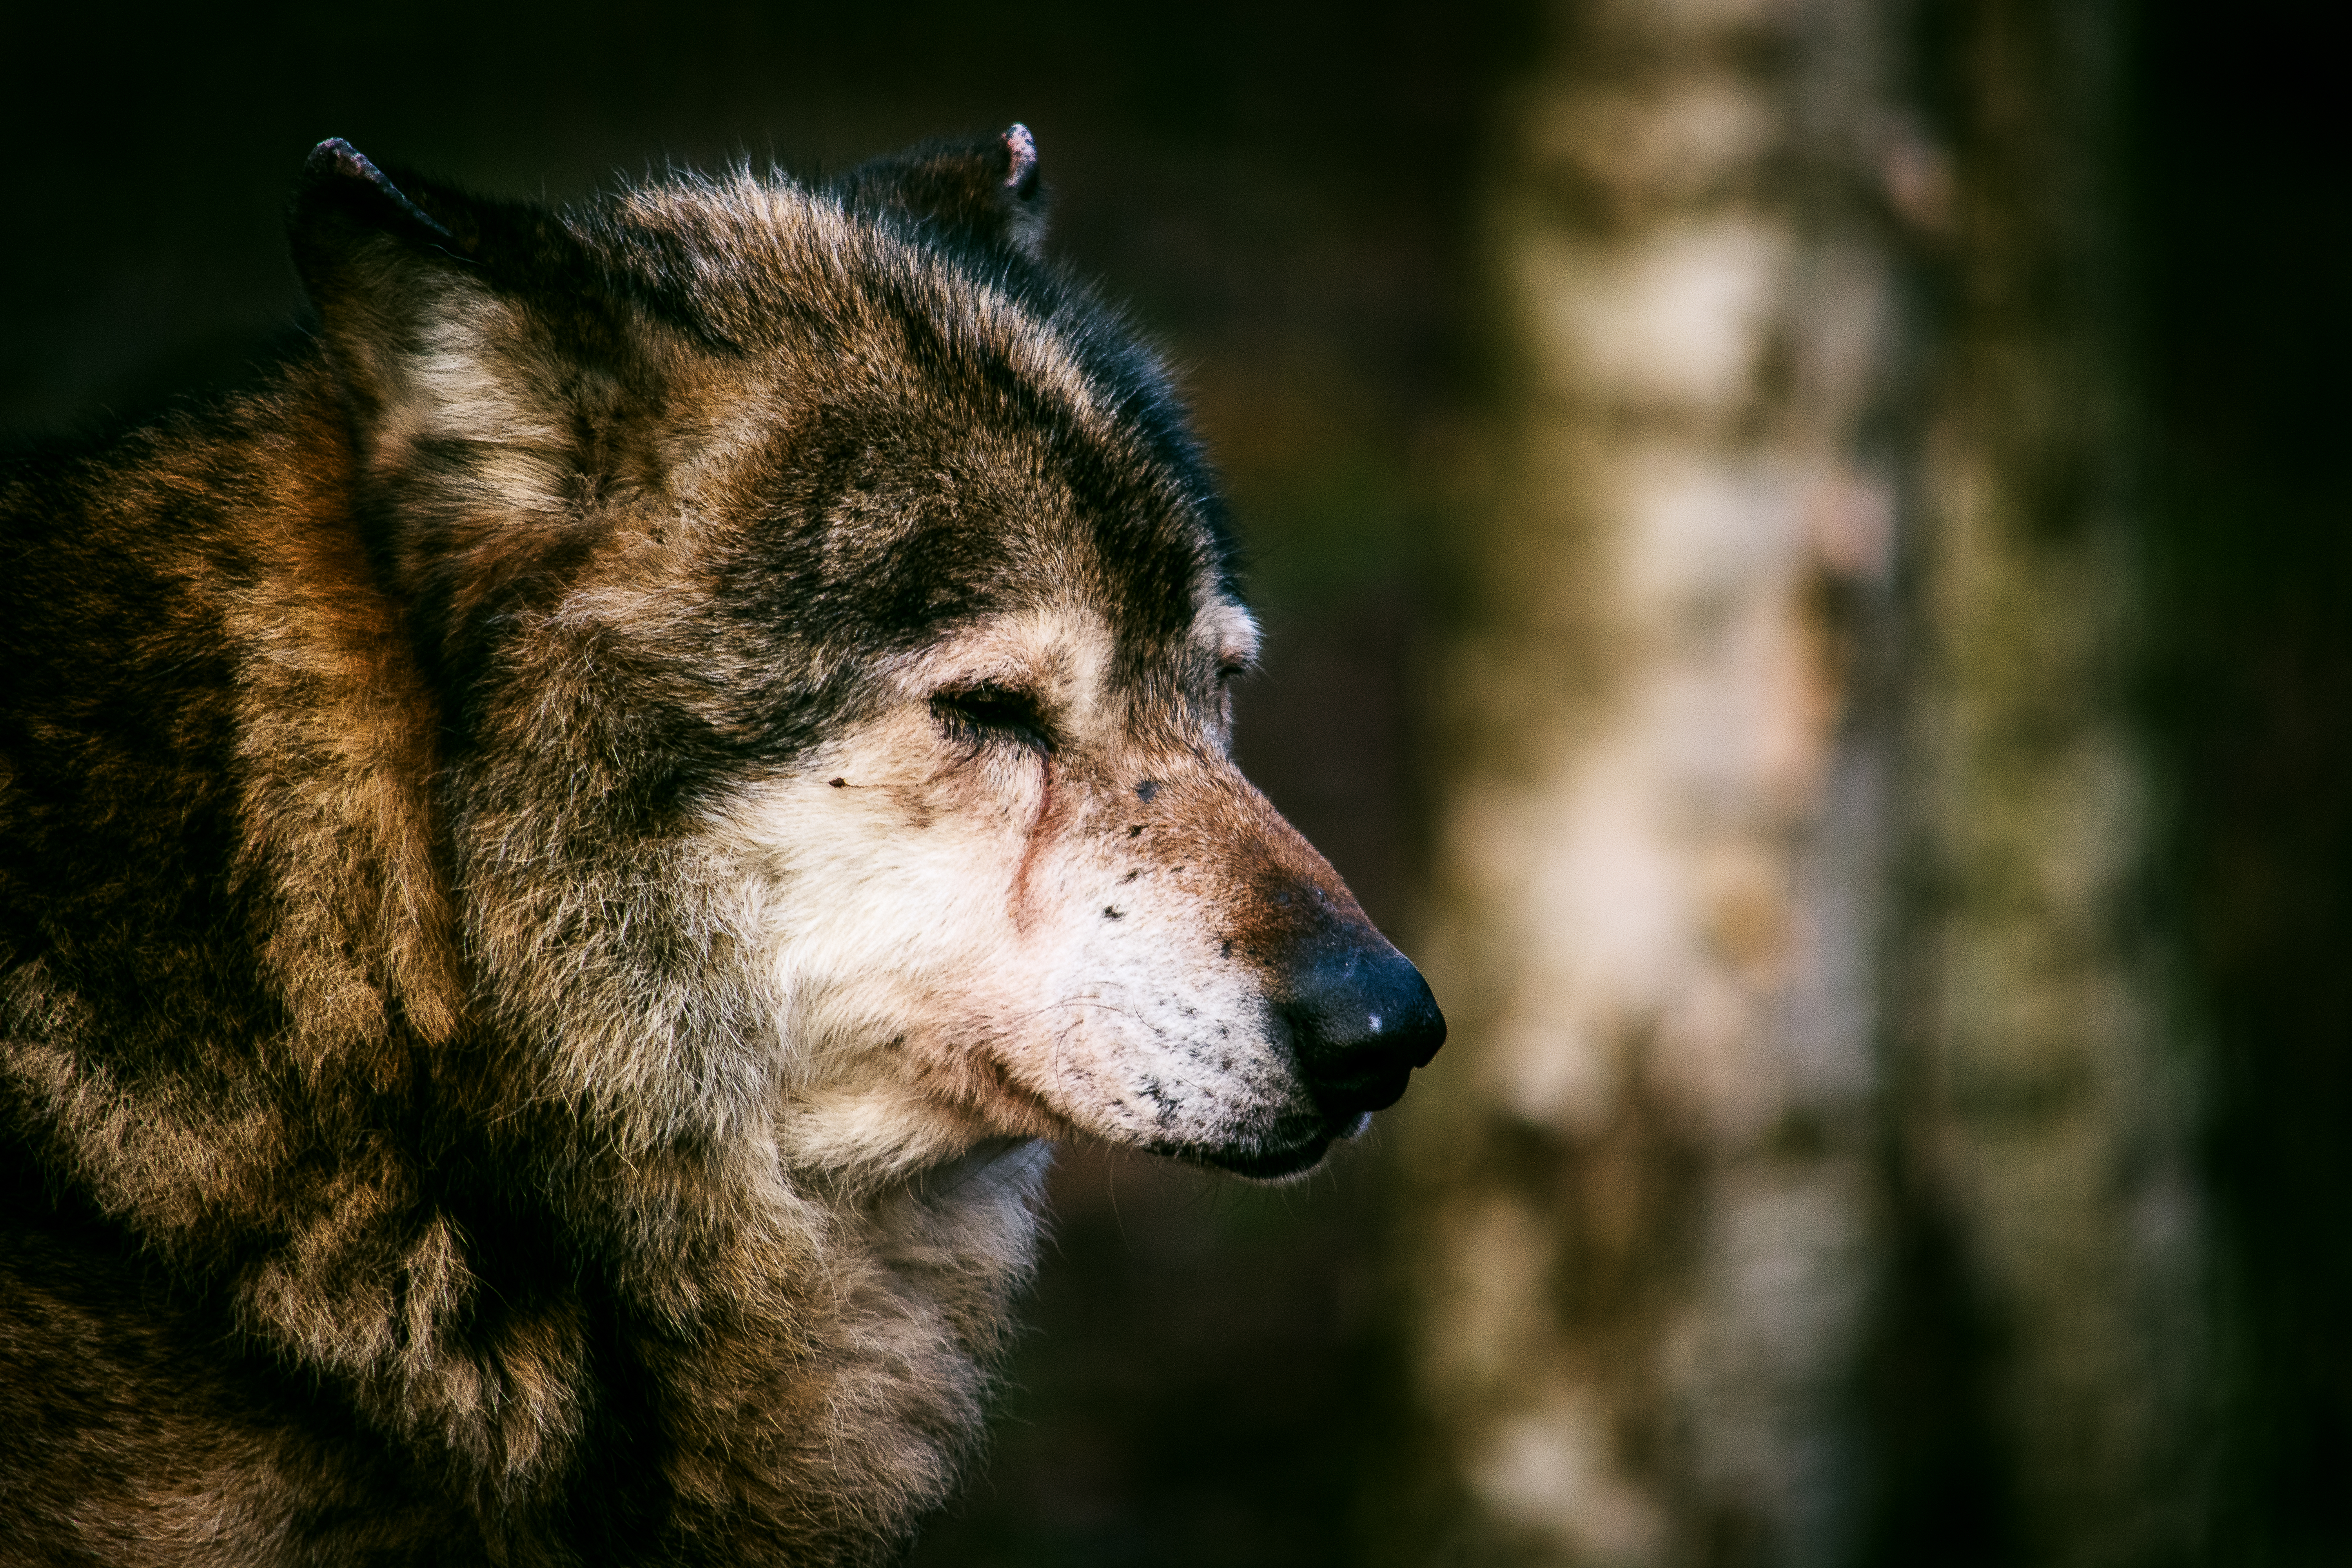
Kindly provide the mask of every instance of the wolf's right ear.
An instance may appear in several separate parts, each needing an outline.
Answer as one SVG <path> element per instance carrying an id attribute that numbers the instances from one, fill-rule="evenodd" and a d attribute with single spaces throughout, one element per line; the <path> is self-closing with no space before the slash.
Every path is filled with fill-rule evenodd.
<path id="1" fill-rule="evenodd" d="M 1040 176 L 1036 141 L 1026 126 L 1016 123 L 993 139 L 929 142 L 859 166 L 835 183 L 834 192 L 852 211 L 900 212 L 961 237 L 1007 249 L 1032 261 L 1042 256 L 1048 195 Z"/>

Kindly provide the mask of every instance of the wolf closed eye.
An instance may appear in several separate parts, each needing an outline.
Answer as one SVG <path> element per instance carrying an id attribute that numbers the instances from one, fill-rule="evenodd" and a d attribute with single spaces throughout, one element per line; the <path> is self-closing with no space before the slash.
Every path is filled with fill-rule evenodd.
<path id="1" fill-rule="evenodd" d="M 814 188 L 777 174 L 677 175 L 563 209 L 480 198 L 322 142 L 301 175 L 289 229 L 319 333 L 261 392 L 0 475 L 0 1558 L 30 1563 L 825 1564 L 891 1562 L 976 1452 L 1054 1142 L 1083 1136 L 1261 1178 L 1299 1173 L 1399 1097 L 1445 1033 L 1431 993 L 1318 856 L 1233 765 L 1227 684 L 1256 652 L 1217 486 L 1156 363 L 1091 295 L 1041 260 L 1045 199 L 1034 138 L 1017 125 L 997 138 L 926 145 Z"/>
<path id="2" fill-rule="evenodd" d="M 1051 731 L 1036 700 L 1029 694 L 987 684 L 941 693 L 932 699 L 932 709 L 950 731 L 975 741 L 1005 740 L 1049 752 L 1054 748 Z"/>

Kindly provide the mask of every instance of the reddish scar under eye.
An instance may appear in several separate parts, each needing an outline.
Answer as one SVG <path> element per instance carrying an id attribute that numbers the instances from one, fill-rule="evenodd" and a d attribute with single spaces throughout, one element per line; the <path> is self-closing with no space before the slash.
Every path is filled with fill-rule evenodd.
<path id="1" fill-rule="evenodd" d="M 1031 926 L 1030 884 L 1034 865 L 1043 845 L 1055 804 L 1055 772 L 1050 756 L 1040 759 L 1043 773 L 1040 798 L 1026 834 L 1012 887 L 1010 912 L 1016 931 L 1025 932 Z"/>

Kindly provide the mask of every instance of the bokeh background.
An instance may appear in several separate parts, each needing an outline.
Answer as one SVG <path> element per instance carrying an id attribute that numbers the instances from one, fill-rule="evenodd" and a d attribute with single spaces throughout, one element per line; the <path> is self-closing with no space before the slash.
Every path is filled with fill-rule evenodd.
<path id="1" fill-rule="evenodd" d="M 1125 301 L 1173 360 L 1237 503 L 1270 652 L 1241 705 L 1244 762 L 1433 975 L 1455 1036 L 1403 1107 L 1306 1183 L 1272 1191 L 1079 1148 L 1055 1176 L 1055 1219 L 987 1471 L 918 1548 L 919 1564 L 2317 1564 L 2352 1562 L 2352 489 L 2344 456 L 2348 202 L 2326 6 L 2274 0 L 1561 0 L 1556 4 L 506 5 L 426 1 L 389 6 L 11 7 L 0 16 L 0 429 L 17 444 L 80 437 L 251 377 L 302 330 L 279 215 L 304 151 L 327 134 L 489 191 L 568 196 L 667 166 L 751 158 L 817 176 L 925 135 L 1033 126 L 1056 196 L 1055 251 Z"/>

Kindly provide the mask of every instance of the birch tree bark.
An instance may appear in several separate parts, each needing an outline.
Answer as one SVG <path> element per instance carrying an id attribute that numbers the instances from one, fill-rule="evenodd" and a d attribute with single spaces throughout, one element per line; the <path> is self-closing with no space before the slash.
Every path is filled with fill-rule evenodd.
<path id="1" fill-rule="evenodd" d="M 1855 673 L 1883 668 L 1897 482 L 1888 407 L 1895 340 L 1882 206 L 1888 47 L 1867 0 L 1597 0 L 1562 15 L 1541 71 L 1511 110 L 1486 212 L 1507 384 L 1491 498 L 1458 543 L 1465 625 L 1433 699 L 1452 774 L 1443 795 L 1433 971 L 1458 1042 L 1406 1107 L 1411 1375 L 1436 1429 L 1448 1561 L 1502 1563 L 1836 1562 L 1849 1551 L 1860 1472 L 1849 1394 L 1867 1307 L 1877 1181 L 1874 959 L 1888 736 L 1885 700 Z"/>
<path id="2" fill-rule="evenodd" d="M 1590 0 L 1561 12 L 1540 70 L 1508 113 L 1486 209 L 1505 384 L 1490 492 L 1457 542 L 1462 626 L 1431 695 L 1444 759 L 1432 969 L 1458 1041 L 1402 1116 L 1409 1374 L 1432 1431 L 1444 1561 L 1538 1563 L 2167 1563 L 2194 1554 L 2201 1358 L 2200 1219 L 2187 1158 L 2194 1093 L 2169 1007 L 2169 971 L 2147 898 L 2155 798 L 2130 712 L 2138 596 L 2113 159 L 2121 29 L 2115 0 Z M 1888 1352 L 1889 1325 L 1941 1316 L 1966 1331 L 1911 1337 Z"/>

